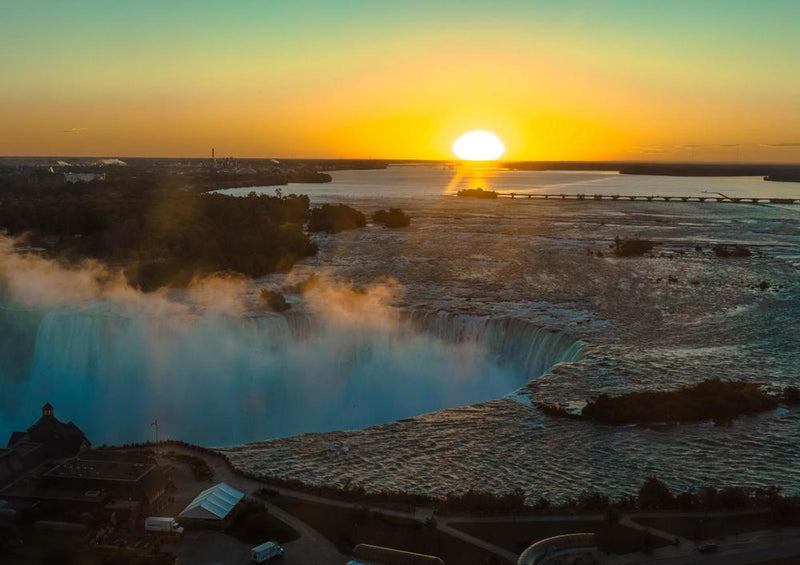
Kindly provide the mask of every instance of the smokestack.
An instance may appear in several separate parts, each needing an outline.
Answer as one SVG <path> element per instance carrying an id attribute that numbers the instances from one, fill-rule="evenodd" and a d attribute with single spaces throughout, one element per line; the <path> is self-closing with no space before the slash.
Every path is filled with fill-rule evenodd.
<path id="1" fill-rule="evenodd" d="M 215 150 L 212 146 L 212 161 L 215 165 L 216 163 L 215 154 Z"/>

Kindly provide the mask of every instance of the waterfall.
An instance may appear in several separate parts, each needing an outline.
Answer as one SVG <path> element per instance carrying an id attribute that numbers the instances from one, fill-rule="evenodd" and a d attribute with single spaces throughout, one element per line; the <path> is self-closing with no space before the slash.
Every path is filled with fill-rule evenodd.
<path id="1" fill-rule="evenodd" d="M 581 357 L 580 343 L 562 332 L 546 329 L 516 318 L 498 318 L 486 316 L 467 316 L 439 311 L 434 312 L 422 311 L 413 313 L 410 318 L 417 327 L 445 341 L 453 343 L 474 343 L 483 345 L 495 356 L 498 364 L 502 366 L 511 366 L 520 374 L 526 376 L 528 380 L 542 375 L 557 363 L 578 361 Z"/>
<path id="2" fill-rule="evenodd" d="M 440 312 L 410 312 L 378 329 L 300 314 L 232 317 L 223 315 L 179 316 L 146 316 L 131 312 L 114 312 L 101 302 L 76 309 L 24 310 L 0 309 L 0 326 L 8 337 L 0 350 L 0 436 L 28 426 L 46 400 L 54 404 L 59 418 L 76 422 L 95 443 L 120 443 L 150 439 L 149 422 L 158 419 L 162 436 L 210 445 L 227 445 L 312 431 L 359 428 L 450 407 L 503 397 L 558 363 L 578 360 L 580 346 L 568 336 L 518 320 L 456 315 Z"/>

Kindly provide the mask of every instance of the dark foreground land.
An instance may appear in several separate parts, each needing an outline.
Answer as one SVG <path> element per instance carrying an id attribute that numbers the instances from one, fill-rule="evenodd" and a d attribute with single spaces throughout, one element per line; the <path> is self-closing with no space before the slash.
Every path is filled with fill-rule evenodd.
<path id="1" fill-rule="evenodd" d="M 175 169 L 169 165 L 103 168 L 94 167 L 87 175 L 98 175 L 92 181 L 66 182 L 67 174 L 40 168 L 0 167 L 0 231 L 15 237 L 20 251 L 42 253 L 70 264 L 89 258 L 122 272 L 130 284 L 147 292 L 166 286 L 183 287 L 200 278 L 219 273 L 253 277 L 290 270 L 295 262 L 318 251 L 308 232 L 321 231 L 335 232 L 365 226 L 364 214 L 345 206 L 326 206 L 313 210 L 306 195 L 284 194 L 279 190 L 272 196 L 254 194 L 241 198 L 206 192 L 222 186 L 249 186 L 295 182 L 328 182 L 331 177 L 305 165 L 285 172 L 258 171 L 245 175 L 205 168 Z"/>
<path id="2" fill-rule="evenodd" d="M 493 554 L 447 535 L 436 528 L 435 518 L 424 524 L 415 520 L 391 516 L 362 507 L 346 509 L 307 501 L 287 496 L 276 496 L 268 500 L 307 523 L 336 545 L 343 554 L 351 554 L 356 544 L 363 543 L 385 546 L 423 554 L 434 555 L 443 559 L 445 563 L 502 563 L 502 560 Z"/>
<path id="3" fill-rule="evenodd" d="M 512 521 L 488 523 L 482 522 L 453 523 L 454 527 L 476 537 L 516 553 L 521 553 L 535 540 L 540 540 L 559 535 L 592 532 L 596 534 L 596 541 L 600 550 L 607 553 L 624 554 L 650 550 L 668 545 L 670 542 L 660 537 L 622 525 L 599 520 L 554 520 L 548 521 Z"/>
<path id="4" fill-rule="evenodd" d="M 642 162 L 620 161 L 590 162 L 584 161 L 536 161 L 506 163 L 505 167 L 514 170 L 617 171 L 623 174 L 649 175 L 666 176 L 692 176 L 696 177 L 713 176 L 746 176 L 771 177 L 767 180 L 800 180 L 800 166 L 795 164 L 755 163 L 698 163 L 676 162 Z"/>
<path id="5" fill-rule="evenodd" d="M 739 535 L 746 532 L 776 529 L 780 527 L 774 512 L 765 511 L 755 513 L 735 515 L 719 516 L 697 515 L 676 517 L 672 516 L 656 517 L 633 517 L 634 522 L 653 528 L 665 531 L 681 537 L 693 540 L 704 540 L 722 538 Z"/>
<path id="6" fill-rule="evenodd" d="M 176 515 L 199 491 L 223 481 L 247 494 L 247 499 L 233 521 L 223 531 L 190 529 L 181 539 L 171 540 L 147 534 L 121 544 L 116 533 L 105 532 L 102 545 L 92 544 L 89 538 L 99 536 L 107 525 L 89 515 L 74 515 L 69 521 L 88 524 L 85 534 L 53 534 L 25 528 L 24 550 L 0 544 L 1 563 L 67 563 L 77 565 L 173 563 L 173 552 L 185 563 L 203 559 L 225 563 L 239 563 L 246 558 L 248 548 L 269 538 L 286 544 L 286 563 L 344 562 L 357 543 L 369 543 L 438 556 L 448 563 L 508 563 L 531 543 L 551 536 L 577 532 L 595 532 L 600 550 L 618 555 L 631 554 L 633 559 L 645 559 L 653 552 L 654 557 L 669 549 L 692 553 L 696 542 L 726 538 L 747 532 L 767 530 L 785 538 L 798 523 L 797 499 L 781 497 L 777 489 L 761 490 L 729 487 L 718 491 L 710 487 L 673 496 L 665 485 L 651 476 L 634 495 L 614 502 L 600 493 L 585 492 L 563 506 L 552 507 L 543 498 L 532 508 L 517 496 L 496 497 L 471 491 L 436 502 L 429 500 L 378 497 L 374 502 L 362 491 L 362 501 L 323 495 L 316 489 L 289 489 L 270 480 L 238 471 L 217 451 L 167 441 L 159 446 L 129 447 L 127 453 L 158 457 L 162 463 L 175 468 L 170 473 L 172 483 L 169 505 L 163 509 L 164 515 Z M 317 559 L 326 554 L 331 560 Z"/>

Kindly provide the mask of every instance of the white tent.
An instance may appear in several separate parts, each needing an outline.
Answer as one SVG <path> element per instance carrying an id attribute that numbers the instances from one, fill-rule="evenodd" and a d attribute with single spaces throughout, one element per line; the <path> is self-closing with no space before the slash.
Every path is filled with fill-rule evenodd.
<path id="1" fill-rule="evenodd" d="M 200 493 L 179 515 L 180 518 L 214 520 L 224 520 L 230 512 L 243 497 L 243 493 L 231 487 L 225 483 L 220 483 Z"/>

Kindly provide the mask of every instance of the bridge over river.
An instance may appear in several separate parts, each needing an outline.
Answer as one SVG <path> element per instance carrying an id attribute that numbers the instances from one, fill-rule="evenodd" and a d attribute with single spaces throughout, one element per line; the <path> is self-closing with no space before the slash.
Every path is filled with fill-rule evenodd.
<path id="1" fill-rule="evenodd" d="M 697 202 L 750 203 L 795 204 L 800 204 L 800 198 L 772 197 L 731 197 L 720 194 L 709 196 L 651 195 L 619 195 L 574 193 L 570 194 L 536 193 L 496 192 L 496 197 L 516 199 L 541 200 L 564 200 L 587 201 L 620 201 L 624 202 L 633 201 L 682 202 Z"/>

